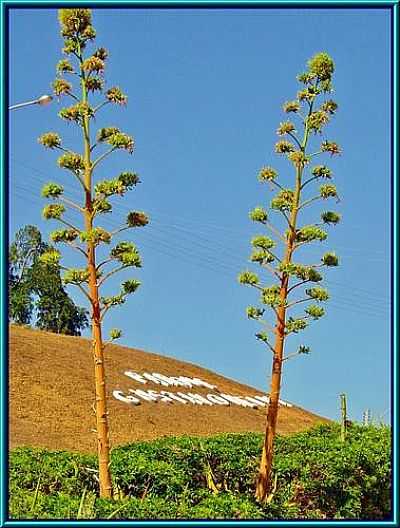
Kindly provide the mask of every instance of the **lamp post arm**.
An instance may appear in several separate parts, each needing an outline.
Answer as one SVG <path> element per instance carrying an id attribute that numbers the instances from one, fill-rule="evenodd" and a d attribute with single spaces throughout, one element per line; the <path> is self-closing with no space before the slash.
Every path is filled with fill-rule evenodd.
<path id="1" fill-rule="evenodd" d="M 53 97 L 49 95 L 43 95 L 37 99 L 30 101 L 13 105 L 8 108 L 8 110 L 12 110 L 32 105 L 37 104 L 41 106 L 44 106 L 48 104 L 52 101 Z"/>
<path id="2" fill-rule="evenodd" d="M 17 104 L 13 105 L 8 108 L 9 110 L 13 110 L 19 108 L 36 104 L 38 104 L 38 101 L 36 100 L 32 101 Z"/>

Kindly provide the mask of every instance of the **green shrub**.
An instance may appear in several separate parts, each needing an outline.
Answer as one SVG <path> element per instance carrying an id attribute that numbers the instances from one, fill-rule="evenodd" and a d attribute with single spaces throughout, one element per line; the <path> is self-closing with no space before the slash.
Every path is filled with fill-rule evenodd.
<path id="1" fill-rule="evenodd" d="M 181 504 L 161 497 L 147 497 L 144 499 L 132 498 L 125 501 L 112 501 L 104 499 L 98 499 L 96 502 L 96 517 L 99 519 L 131 519 L 167 519 L 188 518 L 188 508 L 185 503 Z"/>
<path id="2" fill-rule="evenodd" d="M 112 452 L 112 472 L 118 500 L 110 501 L 95 499 L 98 490 L 95 456 L 28 448 L 17 448 L 10 453 L 10 515 L 14 518 L 77 518 L 103 518 L 128 519 L 207 518 L 324 519 L 388 519 L 391 511 L 391 430 L 387 427 L 373 427 L 351 426 L 345 442 L 340 441 L 340 427 L 335 424 L 320 426 L 302 433 L 276 439 L 273 477 L 276 481 L 276 490 L 267 505 L 261 507 L 253 501 L 254 482 L 261 450 L 262 435 L 250 433 L 237 435 L 227 434 L 206 438 L 165 438 L 150 442 L 140 442 L 116 448 Z"/>
<path id="3" fill-rule="evenodd" d="M 78 514 L 80 503 L 80 497 L 75 497 L 62 493 L 54 493 L 49 495 L 41 492 L 36 494 L 25 490 L 16 490 L 12 493 L 10 493 L 9 510 L 10 519 L 76 519 Z"/>
<path id="4" fill-rule="evenodd" d="M 187 479 L 184 473 L 178 468 L 172 464 L 161 460 L 149 459 L 142 455 L 137 455 L 134 451 L 130 453 L 128 452 L 123 455 L 116 453 L 113 458 L 113 476 L 114 482 L 125 496 L 140 497 L 144 495 L 164 497 L 170 499 L 175 499 L 183 492 Z"/>
<path id="5" fill-rule="evenodd" d="M 263 511 L 259 506 L 255 504 L 254 500 L 247 497 L 224 492 L 216 495 L 211 495 L 192 508 L 190 511 L 190 518 L 197 519 L 260 519 L 264 518 Z"/>
<path id="6" fill-rule="evenodd" d="M 61 451 L 47 451 L 43 449 L 27 448 L 17 448 L 10 452 L 9 463 L 9 472 L 10 488 L 16 487 L 28 490 L 35 490 L 40 478 L 40 491 L 49 494 L 60 491 L 71 494 L 81 494 L 85 487 L 90 490 L 98 491 L 98 484 L 96 478 L 96 458 L 91 455 L 86 455 Z"/>
<path id="7" fill-rule="evenodd" d="M 317 427 L 305 433 L 295 435 L 287 440 L 280 437 L 277 443 L 274 473 L 278 479 L 279 497 L 282 501 L 283 512 L 288 505 L 291 511 L 290 515 L 299 518 L 346 518 L 353 519 L 384 518 L 390 512 L 390 432 L 388 428 L 352 426 L 344 443 L 340 439 L 339 427 L 334 425 Z"/>

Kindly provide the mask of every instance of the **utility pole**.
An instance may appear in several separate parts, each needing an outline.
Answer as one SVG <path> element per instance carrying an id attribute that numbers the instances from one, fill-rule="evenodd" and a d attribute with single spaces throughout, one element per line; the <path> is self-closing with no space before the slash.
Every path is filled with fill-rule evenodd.
<path id="1" fill-rule="evenodd" d="M 366 426 L 370 425 L 371 421 L 371 411 L 370 409 L 366 409 L 363 413 L 363 417 L 362 422 L 364 426 Z"/>
<path id="2" fill-rule="evenodd" d="M 341 408 L 341 439 L 343 443 L 345 441 L 347 426 L 347 408 L 346 395 L 344 394 L 340 394 Z"/>

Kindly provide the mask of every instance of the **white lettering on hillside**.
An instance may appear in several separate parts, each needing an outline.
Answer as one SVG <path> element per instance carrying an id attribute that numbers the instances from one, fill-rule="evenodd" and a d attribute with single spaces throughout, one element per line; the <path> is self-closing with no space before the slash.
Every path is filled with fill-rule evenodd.
<path id="1" fill-rule="evenodd" d="M 206 397 L 211 403 L 215 404 L 214 403 L 218 405 L 222 405 L 226 406 L 227 405 L 229 406 L 230 404 L 231 403 L 219 395 L 209 394 L 208 393 Z"/>
<path id="2" fill-rule="evenodd" d="M 145 384 L 148 382 L 143 377 L 136 373 L 131 371 L 125 371 L 124 374 L 132 379 L 141 383 Z"/>
<path id="3" fill-rule="evenodd" d="M 192 378 L 185 376 L 168 376 L 155 372 L 151 373 L 145 372 L 139 374 L 130 370 L 128 370 L 123 373 L 132 380 L 142 384 L 146 384 L 151 382 L 159 386 L 170 387 L 183 387 L 187 389 L 200 388 L 206 388 L 211 390 L 215 390 L 220 394 L 208 394 L 205 396 L 192 392 L 173 392 L 162 390 L 158 392 L 155 390 L 127 389 L 133 395 L 126 395 L 120 390 L 113 390 L 113 396 L 118 400 L 131 405 L 140 405 L 141 401 L 151 402 L 155 403 L 159 401 L 170 404 L 176 402 L 184 404 L 203 405 L 209 406 L 218 405 L 229 406 L 232 404 L 248 408 L 254 408 L 265 407 L 269 402 L 269 395 L 242 396 L 220 393 L 217 386 L 206 382 L 196 377 Z M 292 407 L 292 404 L 279 399 L 279 405 L 288 407 Z"/>
<path id="4" fill-rule="evenodd" d="M 140 405 L 140 400 L 132 396 L 124 396 L 123 392 L 118 390 L 114 390 L 113 392 L 113 396 L 117 399 L 126 403 L 136 405 Z"/>

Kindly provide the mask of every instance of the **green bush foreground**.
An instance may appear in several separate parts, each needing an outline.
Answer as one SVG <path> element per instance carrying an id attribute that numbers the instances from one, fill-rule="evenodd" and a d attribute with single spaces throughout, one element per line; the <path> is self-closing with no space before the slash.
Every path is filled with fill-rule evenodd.
<path id="1" fill-rule="evenodd" d="M 277 438 L 274 465 L 275 491 L 269 503 L 262 507 L 253 500 L 253 484 L 258 464 L 262 436 L 257 434 L 226 434 L 208 438 L 183 437 L 136 443 L 112 449 L 112 471 L 117 498 L 113 500 L 98 499 L 96 456 L 59 451 L 55 452 L 33 448 L 17 448 L 10 452 L 9 517 L 13 519 L 95 519 L 375 519 L 389 519 L 391 508 L 390 428 L 383 427 L 351 425 L 345 443 L 341 442 L 339 426 L 334 424 L 320 426 L 303 433 Z"/>

